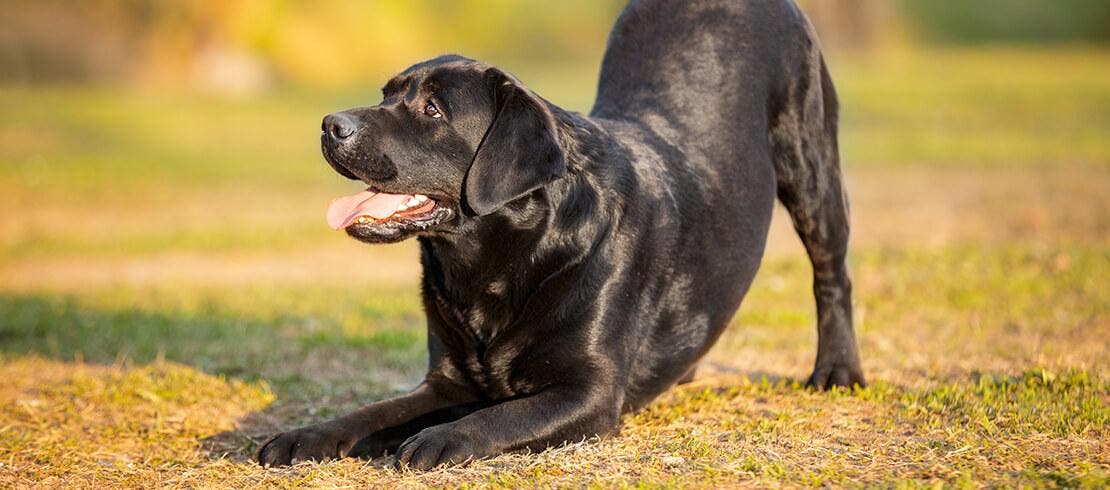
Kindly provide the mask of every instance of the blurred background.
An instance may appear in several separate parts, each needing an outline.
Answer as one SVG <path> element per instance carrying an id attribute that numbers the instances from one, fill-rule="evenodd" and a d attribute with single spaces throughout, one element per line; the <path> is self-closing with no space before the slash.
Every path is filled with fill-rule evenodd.
<path id="1" fill-rule="evenodd" d="M 425 356 L 415 243 L 367 247 L 327 228 L 323 213 L 332 198 L 360 188 L 332 171 L 318 153 L 321 116 L 340 109 L 377 103 L 383 82 L 412 63 L 443 53 L 457 53 L 495 63 L 553 102 L 571 110 L 589 111 L 608 31 L 624 3 L 616 0 L 401 0 L 393 1 L 193 0 L 0 0 L 0 401 L 22 395 L 4 379 L 49 386 L 73 372 L 74 361 L 146 364 L 166 358 L 207 373 L 269 383 L 278 396 L 257 395 L 266 414 L 223 449 L 245 456 L 264 434 L 336 413 L 419 380 Z M 852 255 L 858 331 L 868 378 L 907 386 L 930 382 L 964 382 L 975 372 L 1019 373 L 1034 366 L 1090 370 L 1095 380 L 1106 370 L 1110 264 L 1110 2 L 1103 0 L 803 0 L 822 38 L 842 105 L 841 152 L 854 214 Z M 778 211 L 765 264 L 733 328 L 722 338 L 710 361 L 754 375 L 804 380 L 812 364 L 815 337 L 809 266 L 784 214 Z M 38 462 L 87 457 L 69 450 L 45 456 L 56 440 L 28 428 L 36 444 L 0 439 L 0 460 L 7 450 L 28 473 L 65 471 Z M 132 458 L 131 439 L 105 436 L 96 444 Z M 191 438 L 180 453 L 164 453 L 171 462 L 196 448 Z M 141 451 L 170 451 L 174 445 L 143 444 Z M 4 420 L 26 416 L 13 407 Z"/>
<path id="2" fill-rule="evenodd" d="M 193 1 L 94 0 L 77 4 L 59 0 L 28 2 L 4 0 L 3 35 L 0 39 L 0 64 L 4 81 L 16 83 L 64 82 L 82 84 L 129 83 L 251 95 L 282 87 L 348 87 L 372 84 L 417 60 L 447 52 L 463 52 L 503 65 L 552 65 L 593 67 L 601 54 L 608 29 L 624 1 L 567 1 L 557 7 L 534 1 L 488 0 L 437 0 L 356 2 L 342 1 L 302 2 L 273 0 Z M 1068 0 L 1050 5 L 1036 0 L 989 0 L 971 3 L 958 1 L 802 0 L 830 49 L 859 54 L 935 46 L 1082 44 L 1100 45 L 1109 42 L 1110 6 L 1100 0 Z"/>
<path id="3" fill-rule="evenodd" d="M 359 187 L 330 171 L 318 151 L 321 115 L 343 108 L 377 103 L 383 81 L 416 61 L 451 51 L 490 61 L 516 74 L 541 95 L 569 109 L 589 111 L 606 37 L 624 2 L 588 0 L 557 2 L 495 0 L 341 1 L 230 0 L 225 2 L 117 0 L 0 1 L 0 279 L 4 349 L 111 358 L 121 355 L 147 358 L 178 347 L 153 335 L 150 342 L 98 344 L 97 328 L 59 328 L 56 315 L 27 310 L 85 303 L 123 312 L 211 306 L 266 316 L 304 313 L 290 335 L 372 336 L 396 326 L 402 339 L 421 338 L 413 285 L 418 277 L 414 244 L 368 248 L 326 228 L 322 213 L 331 198 Z M 1106 243 L 1110 118 L 1110 3 L 1098 0 L 919 0 L 810 0 L 801 2 L 822 36 L 842 101 L 842 154 L 854 202 L 856 250 L 944 249 L 967 245 Z M 785 219 L 779 217 L 769 253 L 800 260 L 801 253 Z M 383 327 L 384 314 L 364 302 L 376 301 L 403 318 Z M 319 296 L 319 302 L 272 299 L 282 296 Z M 364 295 L 359 288 L 387 290 L 385 296 Z"/>

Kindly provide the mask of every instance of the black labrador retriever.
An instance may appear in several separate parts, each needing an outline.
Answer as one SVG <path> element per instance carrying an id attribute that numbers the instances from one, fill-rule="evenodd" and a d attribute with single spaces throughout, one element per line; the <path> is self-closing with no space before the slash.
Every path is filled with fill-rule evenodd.
<path id="1" fill-rule="evenodd" d="M 337 172 L 370 185 L 364 192 L 335 200 L 327 212 L 330 225 L 365 243 L 395 242 L 416 236 L 420 244 L 430 360 L 426 379 L 413 392 L 372 404 L 343 417 L 275 436 L 260 448 L 259 461 L 266 466 L 350 456 L 397 455 L 398 464 L 423 469 L 525 448 L 536 450 L 617 430 L 621 414 L 638 409 L 673 385 L 687 379 L 732 318 L 760 266 L 776 195 L 787 208 L 812 261 L 818 317 L 818 346 L 815 369 L 807 382 L 820 389 L 864 383 L 852 325 L 850 285 L 845 259 L 850 224 L 838 161 L 836 96 L 811 25 L 791 1 L 642 0 L 629 4 L 613 28 L 602 66 L 597 101 L 589 116 L 565 111 L 541 98 L 504 71 L 460 56 L 443 56 L 411 67 L 385 84 L 381 105 L 332 113 L 323 122 L 322 147 L 327 161 Z"/>

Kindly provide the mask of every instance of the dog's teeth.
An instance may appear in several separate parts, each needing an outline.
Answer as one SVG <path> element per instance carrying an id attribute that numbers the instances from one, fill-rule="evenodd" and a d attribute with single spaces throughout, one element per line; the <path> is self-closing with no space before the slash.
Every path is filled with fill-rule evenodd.
<path id="1" fill-rule="evenodd" d="M 418 194 L 413 198 L 417 203 L 421 203 L 425 202 L 429 199 L 427 196 Z"/>
<path id="2" fill-rule="evenodd" d="M 357 218 L 357 223 L 364 224 L 368 223 L 370 220 L 370 218 L 366 216 L 361 216 Z"/>
<path id="3" fill-rule="evenodd" d="M 414 198 L 411 198 L 402 205 L 406 208 L 415 206 L 421 203 L 421 201 L 416 197 L 412 197 Z"/>

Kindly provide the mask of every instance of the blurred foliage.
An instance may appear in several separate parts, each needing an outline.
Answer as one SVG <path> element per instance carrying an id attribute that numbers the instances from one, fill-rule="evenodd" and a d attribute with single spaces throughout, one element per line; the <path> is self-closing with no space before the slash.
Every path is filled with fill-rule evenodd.
<path id="1" fill-rule="evenodd" d="M 535 0 L 402 0 L 354 1 L 230 0 L 219 2 L 192 0 L 88 0 L 80 2 L 61 0 L 0 0 L 0 80 L 34 83 L 44 81 L 132 81 L 254 93 L 283 83 L 317 86 L 357 85 L 380 80 L 416 61 L 452 51 L 498 64 L 577 64 L 597 68 L 609 30 L 625 1 L 621 0 L 566 0 L 558 3 Z M 969 3 L 961 0 L 800 0 L 831 49 L 871 50 L 889 45 L 910 31 L 926 42 L 1110 42 L 1110 3 L 1103 0 L 986 0 Z"/>
<path id="2" fill-rule="evenodd" d="M 928 40 L 950 43 L 995 43 L 1093 42 L 1102 43 L 1110 42 L 1110 3 L 1105 0 L 975 0 L 902 0 L 900 6 L 915 28 Z"/>
<path id="3" fill-rule="evenodd" d="M 59 0 L 28 2 L 0 0 L 0 78 L 30 81 L 140 78 L 165 83 L 194 78 L 216 58 L 217 67 L 255 76 L 255 63 L 276 80 L 313 84 L 338 84 L 395 73 L 417 60 L 452 51 L 504 63 L 525 56 L 534 63 L 600 58 L 607 33 L 623 2 L 616 0 L 574 0 L 552 3 L 535 0 L 418 0 L 358 2 L 335 0 L 304 2 L 277 0 L 231 0 L 224 2 L 187 1 L 95 0 L 78 3 Z M 532 15 L 540 7 L 545 15 Z"/>

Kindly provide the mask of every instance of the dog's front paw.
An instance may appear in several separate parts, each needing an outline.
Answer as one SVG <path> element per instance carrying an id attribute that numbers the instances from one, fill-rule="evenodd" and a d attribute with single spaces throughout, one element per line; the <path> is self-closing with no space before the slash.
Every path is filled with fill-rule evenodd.
<path id="1" fill-rule="evenodd" d="M 402 443 L 397 454 L 397 465 L 401 467 L 407 467 L 420 470 L 428 470 L 444 464 L 461 464 L 491 455 L 491 451 L 488 444 L 483 438 L 469 435 L 459 430 L 452 424 L 444 424 L 427 428 Z"/>
<path id="2" fill-rule="evenodd" d="M 866 383 L 862 371 L 858 365 L 842 364 L 831 364 L 829 365 L 818 365 L 813 372 L 807 381 L 807 386 L 822 390 L 830 389 L 834 387 L 842 387 L 849 388 L 853 386 L 865 387 Z"/>
<path id="3" fill-rule="evenodd" d="M 264 466 L 282 466 L 294 464 L 304 461 L 321 461 L 341 458 L 345 456 L 353 444 L 352 438 L 347 437 L 347 431 L 324 424 L 319 424 L 279 434 L 273 437 L 261 446 L 257 458 L 260 464 Z"/>

